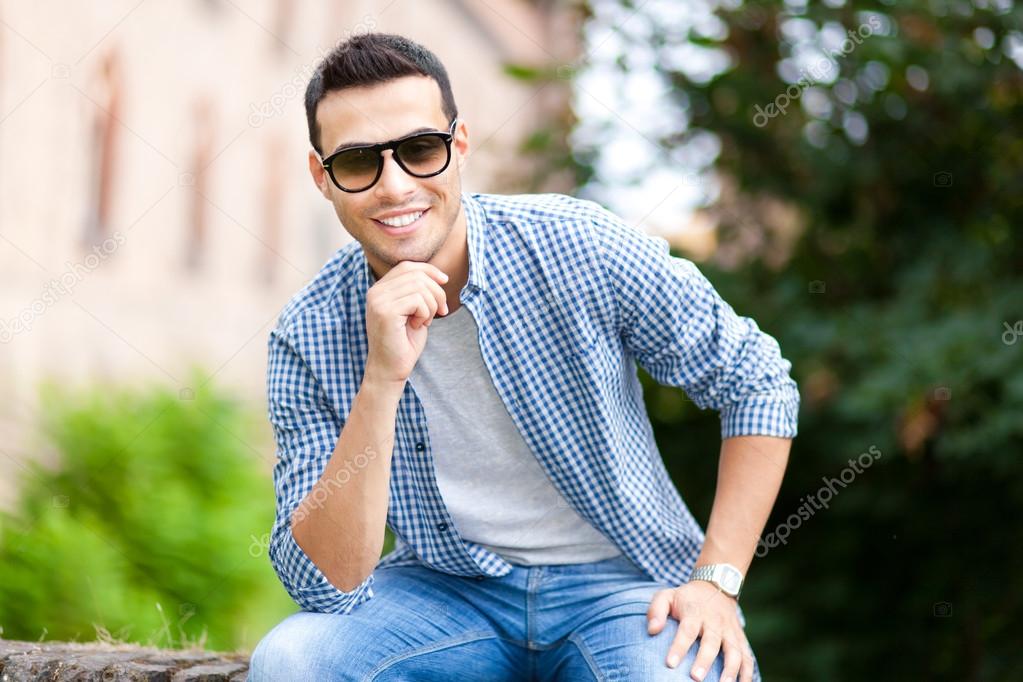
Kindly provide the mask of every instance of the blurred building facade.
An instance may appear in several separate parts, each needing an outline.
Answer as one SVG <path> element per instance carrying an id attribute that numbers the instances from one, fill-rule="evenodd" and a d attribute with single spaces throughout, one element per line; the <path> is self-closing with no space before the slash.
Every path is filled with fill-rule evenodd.
<path id="1" fill-rule="evenodd" d="M 7 399 L 0 403 L 0 472 L 5 486 L 24 453 L 23 432 L 37 421 L 37 388 L 44 379 L 71 385 L 150 380 L 174 387 L 186 398 L 190 390 L 188 367 L 199 365 L 209 379 L 234 388 L 255 406 L 264 405 L 266 338 L 282 306 L 349 237 L 312 183 L 307 168 L 308 141 L 303 104 L 304 86 L 323 53 L 357 32 L 380 31 L 404 34 L 435 51 L 449 70 L 461 117 L 468 121 L 472 151 L 462 183 L 468 191 L 505 191 L 523 138 L 568 103 L 567 87 L 537 87 L 505 75 L 507 63 L 552 69 L 575 56 L 578 19 L 563 3 L 514 0 L 181 0 L 135 0 L 105 3 L 0 2 L 0 381 Z"/>

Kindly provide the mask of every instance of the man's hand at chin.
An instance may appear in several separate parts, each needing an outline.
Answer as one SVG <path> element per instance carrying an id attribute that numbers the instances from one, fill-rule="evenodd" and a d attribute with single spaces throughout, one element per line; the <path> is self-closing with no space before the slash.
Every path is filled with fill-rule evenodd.
<path id="1" fill-rule="evenodd" d="M 752 652 L 738 617 L 737 601 L 719 590 L 712 582 L 694 581 L 673 589 L 664 589 L 657 592 L 652 599 L 647 613 L 649 634 L 656 635 L 662 631 L 669 615 L 679 621 L 679 628 L 668 652 L 667 666 L 676 667 L 696 640 L 701 639 L 698 653 L 690 671 L 690 678 L 701 682 L 720 651 L 724 651 L 724 667 L 720 680 L 730 682 L 738 678 L 743 682 L 752 682 L 754 662 Z"/>

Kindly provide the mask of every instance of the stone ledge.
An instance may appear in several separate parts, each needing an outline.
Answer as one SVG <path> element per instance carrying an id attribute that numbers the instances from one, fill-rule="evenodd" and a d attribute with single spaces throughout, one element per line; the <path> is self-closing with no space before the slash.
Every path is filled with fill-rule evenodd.
<path id="1" fill-rule="evenodd" d="M 165 682 L 244 682 L 248 668 L 248 656 L 244 654 L 230 654 L 192 650 L 168 650 L 124 644 L 47 642 L 25 642 L 0 639 L 0 682 L 17 682 L 41 680 L 67 682 L 113 682 L 128 681 Z"/>

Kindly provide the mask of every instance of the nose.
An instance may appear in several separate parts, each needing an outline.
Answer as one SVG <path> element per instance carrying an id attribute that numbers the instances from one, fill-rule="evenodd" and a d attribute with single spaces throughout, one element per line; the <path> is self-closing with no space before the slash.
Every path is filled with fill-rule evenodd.
<path id="1" fill-rule="evenodd" d="M 387 200 L 396 204 L 409 195 L 415 192 L 417 187 L 415 178 L 404 171 L 398 164 L 393 155 L 393 150 L 385 150 L 383 154 L 383 167 L 380 178 L 374 187 L 375 192 L 378 198 Z"/>

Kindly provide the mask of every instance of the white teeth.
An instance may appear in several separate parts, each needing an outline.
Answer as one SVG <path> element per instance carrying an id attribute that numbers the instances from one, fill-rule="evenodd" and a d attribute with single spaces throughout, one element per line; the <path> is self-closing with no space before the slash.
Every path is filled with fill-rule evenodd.
<path id="1" fill-rule="evenodd" d="M 386 219 L 381 219 L 380 222 L 393 227 L 404 227 L 416 221 L 423 213 L 423 211 L 416 212 Z"/>

